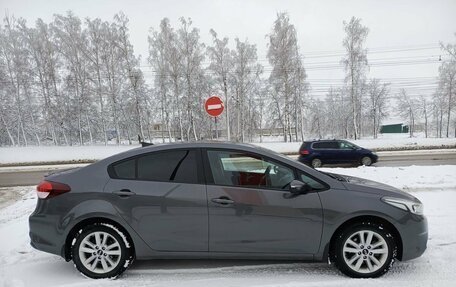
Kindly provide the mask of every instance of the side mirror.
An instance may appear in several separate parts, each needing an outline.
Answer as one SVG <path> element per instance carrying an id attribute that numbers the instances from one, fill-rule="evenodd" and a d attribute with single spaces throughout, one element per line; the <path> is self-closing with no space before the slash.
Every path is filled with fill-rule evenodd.
<path id="1" fill-rule="evenodd" d="M 290 191 L 291 193 L 296 195 L 298 194 L 302 194 L 306 193 L 311 190 L 310 186 L 303 182 L 298 180 L 293 180 L 290 184 Z"/>

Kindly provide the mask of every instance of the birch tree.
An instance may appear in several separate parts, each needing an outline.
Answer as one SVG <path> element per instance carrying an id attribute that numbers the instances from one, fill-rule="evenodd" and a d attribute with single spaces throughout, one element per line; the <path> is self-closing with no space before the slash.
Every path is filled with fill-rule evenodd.
<path id="1" fill-rule="evenodd" d="M 181 16 L 180 21 L 181 25 L 177 32 L 178 36 L 178 43 L 179 51 L 182 56 L 182 65 L 185 94 L 186 113 L 187 123 L 186 132 L 187 140 L 191 140 L 191 138 L 198 140 L 197 130 L 196 132 L 197 110 L 201 110 L 201 100 L 195 92 L 195 87 L 202 71 L 202 62 L 204 59 L 204 52 L 205 46 L 200 41 L 199 29 L 192 27 L 192 23 L 191 19 L 186 19 Z"/>
<path id="2" fill-rule="evenodd" d="M 213 41 L 212 46 L 207 46 L 207 52 L 210 62 L 208 69 L 212 72 L 215 79 L 218 84 L 220 90 L 223 92 L 225 109 L 225 125 L 226 129 L 227 139 L 229 142 L 231 139 L 231 125 L 230 121 L 231 107 L 231 97 L 229 97 L 228 92 L 229 91 L 228 84 L 229 76 L 231 72 L 233 65 L 233 61 L 231 51 L 228 47 L 228 38 L 219 39 L 216 32 L 212 29 L 210 31 Z"/>
<path id="3" fill-rule="evenodd" d="M 283 130 L 284 137 L 284 141 L 292 141 L 292 135 L 293 113 L 294 109 L 301 109 L 300 103 L 296 101 L 297 93 L 303 90 L 297 88 L 305 85 L 305 71 L 301 61 L 301 57 L 297 43 L 297 35 L 295 27 L 290 22 L 288 15 L 285 13 L 279 13 L 273 25 L 271 33 L 267 35 L 268 41 L 268 49 L 267 56 L 269 63 L 272 67 L 272 71 L 269 77 L 272 95 L 272 108 L 276 121 L 279 122 Z M 295 126 L 295 132 L 297 127 Z"/>
<path id="4" fill-rule="evenodd" d="M 417 119 L 417 113 L 419 108 L 418 103 L 418 102 L 407 93 L 405 89 L 401 89 L 400 93 L 397 95 L 399 115 L 405 119 L 407 119 L 409 124 L 409 133 L 410 137 L 414 136 L 415 123 Z"/>
<path id="5" fill-rule="evenodd" d="M 231 76 L 235 103 L 234 115 L 236 119 L 236 141 L 243 142 L 245 141 L 245 133 L 247 129 L 251 130 L 252 128 L 250 124 L 254 118 L 254 109 L 252 108 L 255 104 L 255 97 L 253 96 L 253 92 L 256 86 L 259 85 L 260 78 L 259 78 L 262 72 L 262 66 L 257 63 L 257 57 L 256 46 L 250 43 L 246 40 L 243 42 L 236 38 L 236 47 L 232 54 L 233 71 Z"/>
<path id="6" fill-rule="evenodd" d="M 382 85 L 378 79 L 372 79 L 368 85 L 368 103 L 367 108 L 369 116 L 372 122 L 372 133 L 374 138 L 378 138 L 378 133 L 380 129 L 381 121 L 385 118 L 386 114 L 387 98 L 389 93 L 388 84 L 384 83 Z"/>
<path id="7" fill-rule="evenodd" d="M 449 137 L 450 124 L 451 116 L 452 109 L 456 102 L 456 60 L 450 60 L 450 61 L 442 63 L 439 69 L 439 93 L 445 98 L 446 112 L 446 137 Z"/>
<path id="8" fill-rule="evenodd" d="M 354 139 L 358 139 L 360 136 L 361 114 L 360 114 L 362 99 L 361 100 L 362 95 L 361 91 L 363 87 L 368 67 L 367 54 L 367 50 L 364 46 L 369 31 L 368 28 L 361 24 L 361 19 L 353 17 L 348 23 L 344 21 L 344 29 L 346 36 L 343 41 L 343 45 L 346 51 L 346 55 L 342 60 L 346 72 L 345 81 L 350 98 L 350 106 L 352 113 L 353 135 Z"/>

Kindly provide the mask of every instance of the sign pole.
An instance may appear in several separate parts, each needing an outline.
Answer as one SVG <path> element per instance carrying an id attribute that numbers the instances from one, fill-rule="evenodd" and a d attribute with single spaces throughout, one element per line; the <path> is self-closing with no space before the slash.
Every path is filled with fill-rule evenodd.
<path id="1" fill-rule="evenodd" d="M 218 135 L 217 122 L 217 116 L 213 118 L 215 118 L 215 133 L 216 139 L 218 139 Z"/>

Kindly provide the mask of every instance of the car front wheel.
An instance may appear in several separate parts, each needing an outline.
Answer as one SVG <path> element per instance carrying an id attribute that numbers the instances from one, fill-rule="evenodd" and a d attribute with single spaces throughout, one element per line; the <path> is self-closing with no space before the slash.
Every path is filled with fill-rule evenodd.
<path id="1" fill-rule="evenodd" d="M 358 278 L 373 278 L 381 276 L 387 272 L 391 267 L 396 257 L 397 249 L 394 239 L 391 234 L 382 226 L 372 223 L 361 223 L 348 228 L 337 237 L 336 242 L 334 258 L 336 265 L 343 273 L 351 277 Z"/>
<path id="2" fill-rule="evenodd" d="M 124 272 L 132 262 L 133 257 L 130 247 L 131 245 L 124 234 L 118 229 L 112 225 L 100 223 L 88 226 L 84 228 L 77 234 L 72 247 L 72 257 L 76 268 L 86 276 L 94 279 L 109 278 L 115 278 Z"/>
<path id="3" fill-rule="evenodd" d="M 362 156 L 361 163 L 362 165 L 366 166 L 370 166 L 372 163 L 372 159 L 368 156 L 364 156 L 363 158 Z"/>

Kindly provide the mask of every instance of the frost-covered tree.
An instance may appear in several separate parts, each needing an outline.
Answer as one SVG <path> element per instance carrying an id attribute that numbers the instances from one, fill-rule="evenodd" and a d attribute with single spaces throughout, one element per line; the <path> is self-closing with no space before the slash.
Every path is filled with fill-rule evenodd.
<path id="1" fill-rule="evenodd" d="M 224 114 L 225 118 L 225 125 L 226 129 L 227 139 L 229 142 L 231 139 L 231 124 L 230 120 L 231 108 L 231 101 L 232 97 L 229 96 L 229 89 L 228 84 L 229 77 L 233 68 L 233 61 L 231 51 L 228 47 L 228 38 L 220 39 L 215 31 L 213 29 L 209 30 L 213 40 L 213 44 L 207 47 L 207 52 L 210 63 L 208 69 L 212 74 L 215 81 L 216 81 L 217 85 L 222 92 L 224 97 L 224 102 L 225 110 Z"/>
<path id="2" fill-rule="evenodd" d="M 372 133 L 374 138 L 377 138 L 380 128 L 381 122 L 386 116 L 387 99 L 389 92 L 388 84 L 384 83 L 380 83 L 379 79 L 371 79 L 368 85 L 368 98 L 367 109 L 369 117 L 372 122 Z"/>
<path id="3" fill-rule="evenodd" d="M 269 81 L 271 85 L 272 100 L 271 105 L 272 114 L 275 121 L 279 123 L 283 131 L 285 141 L 291 141 L 293 133 L 297 134 L 297 124 L 299 117 L 298 112 L 302 110 L 302 99 L 305 95 L 307 85 L 305 81 L 306 76 L 297 42 L 297 35 L 295 27 L 290 22 L 288 14 L 284 13 L 279 13 L 273 25 L 272 31 L 267 35 L 268 41 L 268 50 L 267 55 L 269 62 L 272 67 L 272 71 L 269 77 Z"/>
<path id="4" fill-rule="evenodd" d="M 350 99 L 350 106 L 352 114 L 353 134 L 354 139 L 359 139 L 361 131 L 362 90 L 365 84 L 366 73 L 368 68 L 367 51 L 364 46 L 369 30 L 369 29 L 361 24 L 361 19 L 353 17 L 348 23 L 344 21 L 344 29 L 346 36 L 343 41 L 343 45 L 346 51 L 346 55 L 342 60 L 346 72 L 345 81 Z"/>
<path id="5" fill-rule="evenodd" d="M 232 61 L 233 69 L 231 77 L 232 83 L 234 102 L 233 118 L 236 120 L 236 141 L 244 142 L 246 137 L 245 132 L 251 132 L 255 124 L 255 112 L 253 108 L 255 104 L 255 99 L 254 92 L 260 83 L 260 76 L 262 72 L 262 66 L 257 63 L 257 53 L 255 44 L 250 44 L 247 40 L 241 41 L 237 38 L 235 38 L 236 47 L 232 52 Z"/>
<path id="6" fill-rule="evenodd" d="M 442 63 L 439 69 L 439 87 L 438 87 L 440 95 L 445 98 L 446 114 L 446 137 L 449 137 L 450 124 L 452 108 L 455 106 L 456 100 L 456 60 L 450 60 L 450 61 Z"/>
<path id="7" fill-rule="evenodd" d="M 417 119 L 417 115 L 419 108 L 418 102 L 416 99 L 409 95 L 405 89 L 401 89 L 400 93 L 397 95 L 399 115 L 403 118 L 408 120 L 409 126 L 409 131 L 410 137 L 413 137 L 415 128 L 415 124 Z"/>

